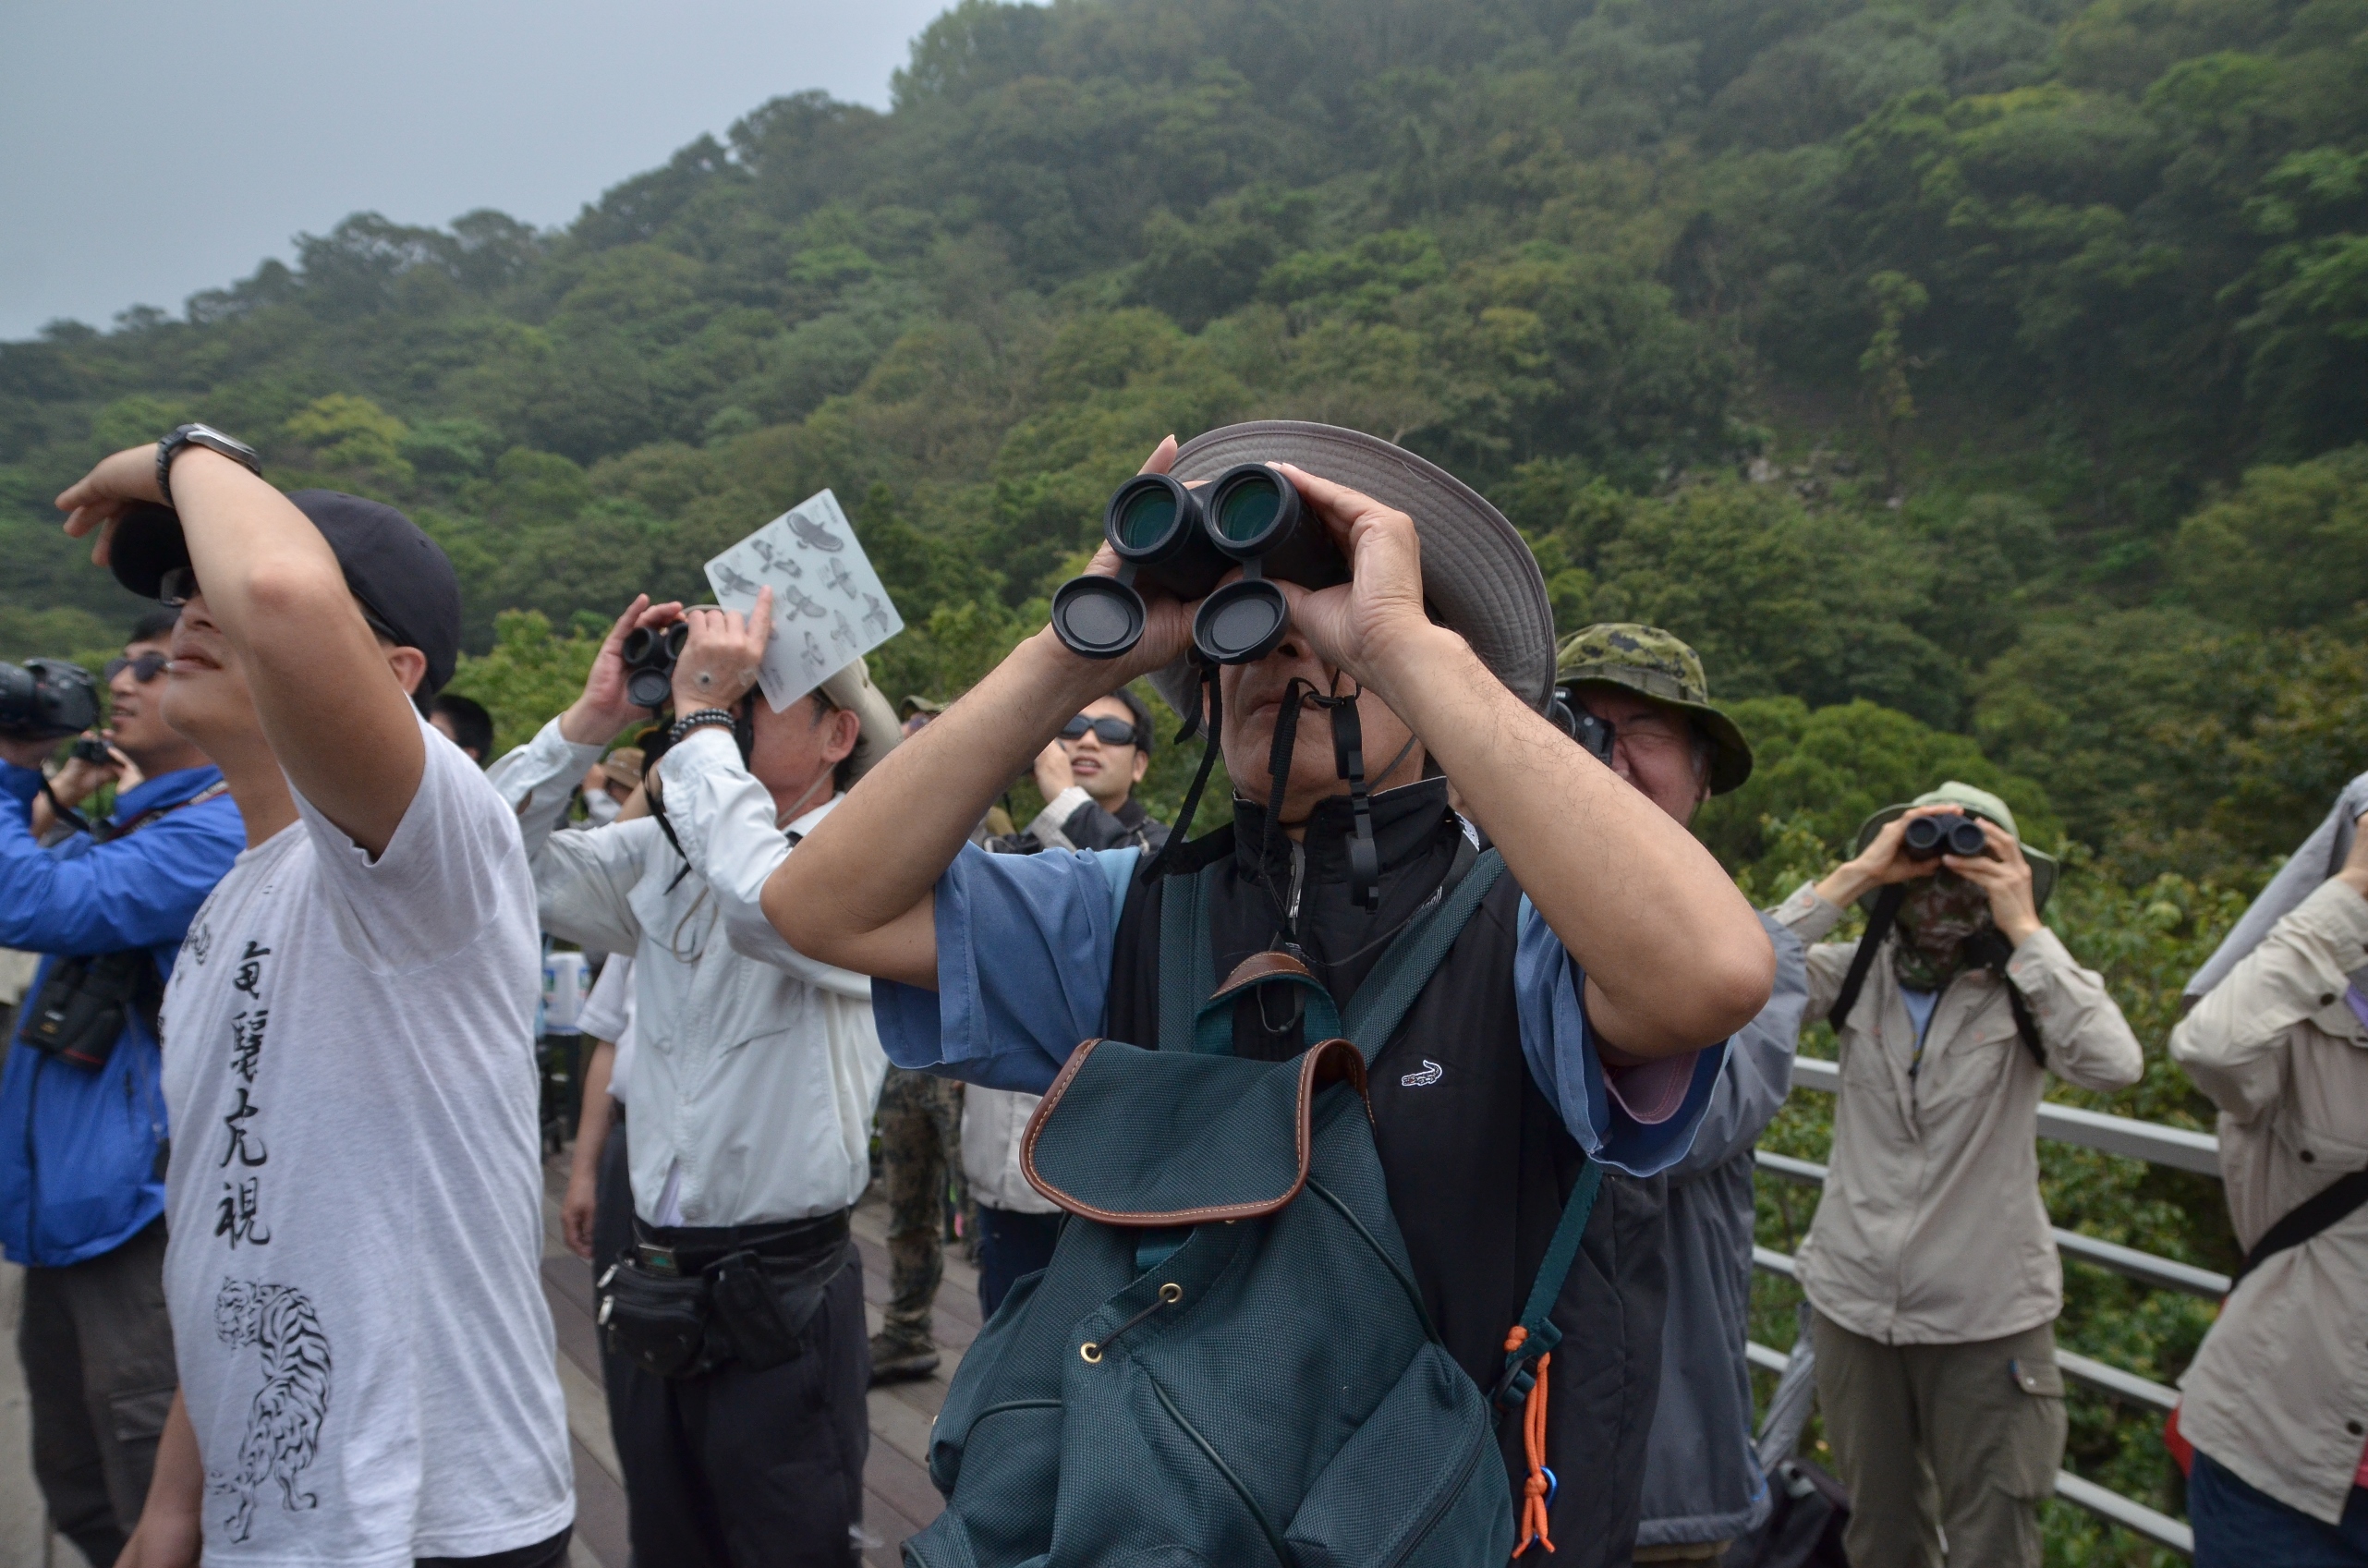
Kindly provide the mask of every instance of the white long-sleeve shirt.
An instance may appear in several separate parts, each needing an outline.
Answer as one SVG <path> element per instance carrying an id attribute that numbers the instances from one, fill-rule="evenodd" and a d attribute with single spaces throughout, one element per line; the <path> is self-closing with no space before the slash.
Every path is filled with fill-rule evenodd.
<path id="1" fill-rule="evenodd" d="M 643 1222 L 706 1228 L 811 1218 L 852 1207 L 868 1181 L 868 1129 L 887 1064 L 873 1025 L 868 978 L 805 958 L 771 932 L 727 930 L 723 911 L 755 908 L 755 895 L 718 899 L 704 875 L 703 858 L 759 887 L 795 843 L 836 805 L 836 796 L 782 828 L 768 791 L 747 772 L 723 731 L 697 731 L 662 760 L 670 819 L 692 863 L 689 869 L 653 819 L 555 833 L 556 806 L 600 751 L 565 741 L 554 722 L 489 771 L 492 783 L 519 811 L 544 929 L 565 939 L 634 955 L 636 1056 L 632 1084 L 631 1186 Z M 661 1222 L 661 1200 L 671 1191 L 675 1201 Z"/>

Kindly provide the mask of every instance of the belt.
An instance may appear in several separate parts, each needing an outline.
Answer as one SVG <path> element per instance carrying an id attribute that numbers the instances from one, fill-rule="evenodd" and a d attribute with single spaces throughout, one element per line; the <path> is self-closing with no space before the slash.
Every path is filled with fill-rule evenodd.
<path id="1" fill-rule="evenodd" d="M 672 1251 L 683 1274 L 694 1274 L 708 1264 L 737 1252 L 753 1252 L 761 1258 L 793 1261 L 813 1260 L 845 1246 L 850 1236 L 850 1209 L 808 1219 L 725 1227 L 664 1227 L 649 1225 L 636 1217 L 633 1227 L 638 1243 Z"/>

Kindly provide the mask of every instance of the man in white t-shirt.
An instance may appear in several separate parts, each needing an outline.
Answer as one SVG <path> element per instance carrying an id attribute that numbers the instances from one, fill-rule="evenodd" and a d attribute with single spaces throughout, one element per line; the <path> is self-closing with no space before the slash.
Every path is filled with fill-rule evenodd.
<path id="1" fill-rule="evenodd" d="M 165 1287 L 181 1380 L 141 1519 L 122 1562 L 136 1568 L 257 1563 L 362 1565 L 476 1561 L 528 1568 L 565 1562 L 575 1500 L 552 1324 L 538 1282 L 541 1200 L 533 1024 L 540 977 L 532 886 L 516 819 L 465 755 L 423 722 L 413 701 L 451 675 L 458 645 L 458 584 L 443 553 L 392 507 L 323 491 L 284 495 L 257 477 L 252 451 L 204 427 L 181 427 L 158 444 L 111 456 L 58 499 L 72 535 L 101 531 L 95 554 L 132 590 L 179 607 L 164 708 L 169 723 L 217 760 L 241 812 L 249 846 L 193 920 L 164 1005 L 164 1092 L 176 1134 L 167 1175 Z"/>
<path id="2" fill-rule="evenodd" d="M 628 1140 L 635 1246 L 623 1265 L 600 1265 L 601 1321 L 633 1366 L 609 1387 L 637 1561 L 674 1568 L 845 1568 L 861 1518 L 869 1368 L 861 1276 L 848 1220 L 869 1178 L 868 1130 L 885 1071 L 866 978 L 805 959 L 757 918 L 735 931 L 720 911 L 754 907 L 733 878 L 766 875 L 840 800 L 840 789 L 897 737 L 893 717 L 856 662 L 778 713 L 749 689 L 762 646 L 742 617 L 698 608 L 674 684 L 671 748 L 644 778 L 651 816 L 584 831 L 553 832 L 553 811 L 609 740 L 648 716 L 630 698 L 620 651 L 629 633 L 673 624 L 683 609 L 638 598 L 610 631 L 577 702 L 492 768 L 488 778 L 519 810 L 545 930 L 633 959 L 634 1036 Z M 731 866 L 710 866 L 685 823 L 728 813 L 747 852 Z M 723 671 L 706 666 L 706 648 L 729 628 Z"/>

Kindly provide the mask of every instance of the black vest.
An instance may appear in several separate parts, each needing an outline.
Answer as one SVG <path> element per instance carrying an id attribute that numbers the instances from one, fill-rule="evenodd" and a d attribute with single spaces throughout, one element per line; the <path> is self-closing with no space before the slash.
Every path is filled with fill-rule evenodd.
<path id="1" fill-rule="evenodd" d="M 1503 1350 L 1582 1163 L 1581 1151 L 1529 1075 L 1520 1043 L 1512 978 L 1519 887 L 1500 877 L 1373 1064 L 1370 1083 L 1378 1149 L 1391 1201 L 1426 1305 L 1454 1358 L 1486 1392 L 1502 1372 Z M 1553 1318 L 1565 1335 L 1549 1371 L 1548 1461 L 1561 1483 L 1551 1512 L 1555 1568 L 1624 1567 L 1632 1556 L 1648 1432 L 1657 1399 L 1667 1280 L 1664 1244 L 1665 1180 L 1608 1176 Z M 1382 864 L 1380 908 L 1369 913 L 1348 900 L 1348 799 L 1324 801 L 1308 822 L 1300 880 L 1298 942 L 1312 969 L 1343 1005 L 1404 922 L 1440 889 L 1463 835 L 1440 780 L 1430 780 L 1374 796 L 1375 831 Z M 1218 977 L 1274 942 L 1292 885 L 1292 846 L 1281 833 L 1267 845 L 1262 810 L 1237 798 L 1234 822 L 1181 850 L 1177 875 L 1229 861 L 1209 893 L 1212 952 Z M 1161 881 L 1130 888 L 1116 936 L 1107 1025 L 1110 1038 L 1158 1049 Z M 1298 1053 L 1305 1044 L 1281 986 L 1247 993 L 1234 1007 L 1236 1054 L 1272 1061 Z M 1509 1482 L 1516 1496 L 1527 1471 L 1515 1419 L 1500 1428 Z"/>

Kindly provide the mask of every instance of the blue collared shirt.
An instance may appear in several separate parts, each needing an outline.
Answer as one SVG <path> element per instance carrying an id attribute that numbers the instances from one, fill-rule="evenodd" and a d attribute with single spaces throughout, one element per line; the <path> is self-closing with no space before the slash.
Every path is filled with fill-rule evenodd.
<path id="1" fill-rule="evenodd" d="M 885 980 L 873 981 L 873 1008 L 882 1045 L 891 1062 L 995 1088 L 1041 1093 L 1080 1041 L 1100 1035 L 1120 914 L 1138 849 L 1002 856 L 965 846 L 934 888 L 939 988 L 935 993 Z M 1586 1019 L 1580 966 L 1524 898 L 1513 976 L 1524 1055 L 1532 1077 L 1581 1146 L 1609 1167 L 1638 1175 L 1657 1174 L 1682 1159 L 1711 1096 L 1724 1053 L 1718 1048 L 1607 1076 Z"/>
<path id="2" fill-rule="evenodd" d="M 130 1016 L 105 1066 L 94 1070 L 54 1060 L 11 1037 L 0 1079 L 0 1248 L 19 1264 L 59 1268 L 109 1252 L 158 1218 L 164 1203 L 162 1152 L 168 1130 L 159 1080 L 159 1044 L 143 1020 Z M 200 906 L 245 847 L 243 819 L 227 793 L 158 817 L 124 837 L 102 844 L 82 833 L 45 850 L 30 831 L 30 808 L 42 783 L 38 772 L 0 763 L 0 945 L 45 954 L 22 1005 L 29 1010 L 57 958 L 145 948 L 167 978 L 187 929 Z M 119 796 L 111 822 L 120 827 L 147 812 L 181 805 L 220 782 L 220 771 L 210 766 L 162 774 Z"/>

